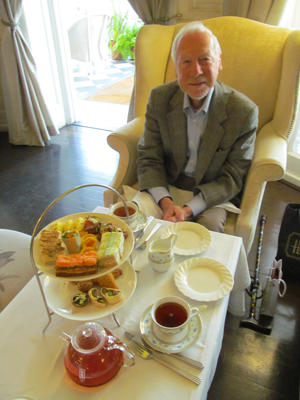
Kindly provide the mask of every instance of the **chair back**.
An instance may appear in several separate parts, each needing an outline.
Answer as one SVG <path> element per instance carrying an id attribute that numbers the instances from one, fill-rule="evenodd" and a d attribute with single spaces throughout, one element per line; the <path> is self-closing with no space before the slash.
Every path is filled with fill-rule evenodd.
<path id="1" fill-rule="evenodd" d="M 243 93 L 256 103 L 259 108 L 259 119 L 258 134 L 264 125 L 270 122 L 279 135 L 288 139 L 295 118 L 296 106 L 295 98 L 298 94 L 298 86 L 300 59 L 299 45 L 300 41 L 300 31 L 293 31 L 289 29 L 277 27 L 238 17 L 220 17 L 201 21 L 215 34 L 218 39 L 222 50 L 222 59 L 223 69 L 220 73 L 218 79 L 224 83 Z M 159 85 L 176 79 L 174 63 L 170 55 L 172 42 L 179 31 L 185 24 L 179 24 L 170 26 L 148 25 L 143 26 L 138 35 L 136 45 L 136 68 L 135 117 L 144 115 L 148 98 L 152 88 Z"/>
<path id="2" fill-rule="evenodd" d="M 5 308 L 30 280 L 34 275 L 34 271 L 30 257 L 30 248 L 31 236 L 12 230 L 0 229 L 0 312 Z"/>
<path id="3" fill-rule="evenodd" d="M 85 63 L 92 62 L 97 62 L 105 59 L 105 34 L 110 20 L 110 16 L 104 14 L 102 15 L 93 15 L 84 17 L 75 22 L 69 29 L 68 32 L 71 54 L 71 58 Z"/>

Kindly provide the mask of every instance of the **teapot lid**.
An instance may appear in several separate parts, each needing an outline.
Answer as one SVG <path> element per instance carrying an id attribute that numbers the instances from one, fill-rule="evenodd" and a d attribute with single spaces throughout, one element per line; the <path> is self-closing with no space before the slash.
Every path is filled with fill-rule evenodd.
<path id="1" fill-rule="evenodd" d="M 106 335 L 105 329 L 101 325 L 96 322 L 86 322 L 75 329 L 72 335 L 71 342 L 75 350 L 79 351 L 78 352 L 86 354 L 94 352 L 101 349 L 105 345 Z"/>

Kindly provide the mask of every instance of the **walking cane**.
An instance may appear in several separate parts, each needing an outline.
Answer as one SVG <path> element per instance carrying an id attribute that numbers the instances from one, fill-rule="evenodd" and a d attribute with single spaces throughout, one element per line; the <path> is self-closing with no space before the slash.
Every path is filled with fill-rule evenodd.
<path id="1" fill-rule="evenodd" d="M 240 322 L 240 327 L 244 327 L 266 334 L 270 334 L 271 330 L 271 326 L 265 326 L 259 323 L 255 317 L 256 311 L 256 305 L 258 297 L 259 283 L 259 277 L 260 261 L 263 239 L 264 230 L 267 218 L 265 215 L 262 215 L 260 221 L 260 232 L 259 236 L 257 256 L 255 272 L 254 278 L 251 284 L 251 297 L 250 314 L 248 319 L 242 320 Z"/>

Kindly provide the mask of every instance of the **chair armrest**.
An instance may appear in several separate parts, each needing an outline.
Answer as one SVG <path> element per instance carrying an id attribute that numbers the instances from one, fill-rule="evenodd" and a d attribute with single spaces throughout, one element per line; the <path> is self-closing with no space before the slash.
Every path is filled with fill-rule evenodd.
<path id="1" fill-rule="evenodd" d="M 107 137 L 107 141 L 110 147 L 117 151 L 120 155 L 118 167 L 115 175 L 109 186 L 116 190 L 121 194 L 123 193 L 122 186 L 123 185 L 133 186 L 137 181 L 137 166 L 136 161 L 138 156 L 137 147 L 138 142 L 143 133 L 145 117 L 141 116 L 121 127 Z M 117 201 L 117 195 L 110 190 L 106 190 L 104 193 L 104 206 L 107 207 Z"/>
<path id="2" fill-rule="evenodd" d="M 285 172 L 287 159 L 287 142 L 286 138 L 279 136 L 274 130 L 271 123 L 267 123 L 261 130 L 257 137 L 254 156 L 247 178 L 241 204 L 241 214 L 238 216 L 234 235 L 242 237 L 247 256 L 251 249 L 255 235 L 257 222 L 259 219 L 259 214 L 266 184 L 269 181 L 276 181 L 282 178 Z"/>

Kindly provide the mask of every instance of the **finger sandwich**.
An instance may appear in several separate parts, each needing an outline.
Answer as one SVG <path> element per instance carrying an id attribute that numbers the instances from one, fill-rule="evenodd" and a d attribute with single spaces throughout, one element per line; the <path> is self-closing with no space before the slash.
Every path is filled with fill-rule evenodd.
<path id="1" fill-rule="evenodd" d="M 118 265 L 122 256 L 124 247 L 124 236 L 122 232 L 107 232 L 102 234 L 101 241 L 99 249 L 97 253 L 98 266 L 102 268 L 112 267 Z"/>
<path id="2" fill-rule="evenodd" d="M 39 241 L 39 247 L 41 254 L 42 262 L 46 265 L 50 265 L 55 264 L 58 256 L 64 254 L 65 250 L 62 246 L 61 236 L 61 232 L 57 231 L 52 231 L 42 230 Z"/>

